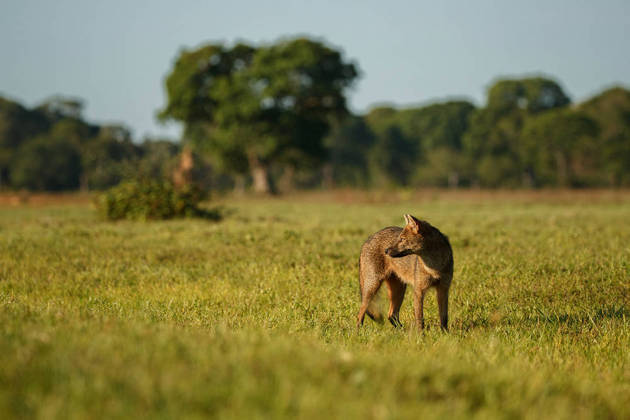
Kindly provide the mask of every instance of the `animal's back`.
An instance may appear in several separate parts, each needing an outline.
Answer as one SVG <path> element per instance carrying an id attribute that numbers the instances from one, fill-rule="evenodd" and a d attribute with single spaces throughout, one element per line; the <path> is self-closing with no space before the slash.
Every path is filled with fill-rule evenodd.
<path id="1" fill-rule="evenodd" d="M 361 258 L 372 256 L 376 254 L 385 256 L 385 249 L 394 244 L 403 228 L 398 227 L 387 227 L 371 235 L 363 244 L 361 248 Z"/>
<path id="2" fill-rule="evenodd" d="M 406 283 L 411 283 L 413 280 L 413 270 L 418 256 L 412 255 L 399 258 L 393 258 L 386 255 L 385 250 L 393 245 L 397 241 L 400 234 L 403 229 L 399 227 L 387 227 L 371 235 L 362 245 L 359 263 L 360 282 L 363 287 L 364 282 L 379 282 L 389 274 L 395 273 L 400 280 Z"/>

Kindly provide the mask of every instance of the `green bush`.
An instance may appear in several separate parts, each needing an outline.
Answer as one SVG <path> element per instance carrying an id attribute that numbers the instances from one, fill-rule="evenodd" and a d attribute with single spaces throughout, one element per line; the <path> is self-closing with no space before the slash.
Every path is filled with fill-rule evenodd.
<path id="1" fill-rule="evenodd" d="M 176 189 L 169 183 L 153 181 L 129 181 L 112 188 L 99 196 L 97 203 L 100 212 L 109 220 L 129 219 L 138 220 L 157 220 L 181 217 L 207 217 L 213 215 L 197 206 L 206 197 L 200 189 L 192 187 L 184 189 Z"/>

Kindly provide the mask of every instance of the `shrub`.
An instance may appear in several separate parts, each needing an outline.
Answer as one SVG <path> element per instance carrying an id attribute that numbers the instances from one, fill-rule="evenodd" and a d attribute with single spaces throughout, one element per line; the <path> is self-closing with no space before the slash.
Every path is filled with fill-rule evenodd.
<path id="1" fill-rule="evenodd" d="M 170 183 L 153 181 L 129 181 L 112 188 L 99 196 L 97 203 L 100 212 L 109 220 L 129 219 L 138 220 L 153 220 L 168 219 L 180 217 L 215 217 L 217 215 L 197 207 L 201 201 L 206 197 L 200 189 L 192 187 L 184 189 L 175 189 Z"/>

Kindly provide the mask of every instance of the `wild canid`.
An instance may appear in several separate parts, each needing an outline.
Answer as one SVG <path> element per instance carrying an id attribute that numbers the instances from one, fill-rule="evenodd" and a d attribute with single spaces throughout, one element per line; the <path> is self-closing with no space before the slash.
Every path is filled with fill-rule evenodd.
<path id="1" fill-rule="evenodd" d="M 447 237 L 427 222 L 417 219 L 410 215 L 404 215 L 406 227 L 387 227 L 371 235 L 362 246 L 359 262 L 359 278 L 361 298 L 361 305 L 357 319 L 357 328 L 362 325 L 366 314 L 378 322 L 383 319 L 371 303 L 383 282 L 387 284 L 389 303 L 388 319 L 394 327 L 402 326 L 399 317 L 399 311 L 404 298 L 407 285 L 412 285 L 414 290 L 414 308 L 416 324 L 421 331 L 424 327 L 423 304 L 426 291 L 432 287 L 436 287 L 441 329 L 448 330 L 448 296 L 453 274 L 453 260 L 452 249 Z"/>

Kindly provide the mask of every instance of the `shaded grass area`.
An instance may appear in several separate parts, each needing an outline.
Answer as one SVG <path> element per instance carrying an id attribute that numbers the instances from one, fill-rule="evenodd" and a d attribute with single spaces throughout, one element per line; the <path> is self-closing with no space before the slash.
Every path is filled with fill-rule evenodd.
<path id="1" fill-rule="evenodd" d="M 501 197 L 470 200 L 444 197 L 433 200 L 361 203 L 291 199 L 229 201 L 224 221 L 182 220 L 163 222 L 103 222 L 85 206 L 0 209 L 0 411 L 10 417 L 79 418 L 91 417 L 127 417 L 318 418 L 322 416 L 381 418 L 453 417 L 532 418 L 630 417 L 630 232 L 628 200 L 535 203 Z M 451 333 L 440 333 L 434 294 L 429 295 L 424 309 L 429 330 L 420 335 L 413 330 L 410 295 L 401 308 L 402 330 L 369 322 L 358 333 L 354 326 L 358 305 L 357 262 L 360 245 L 369 234 L 387 225 L 401 225 L 403 212 L 429 220 L 450 236 L 456 261 L 451 303 Z"/>

